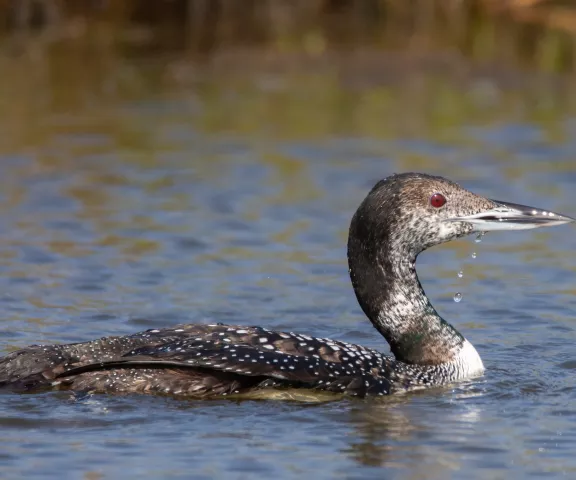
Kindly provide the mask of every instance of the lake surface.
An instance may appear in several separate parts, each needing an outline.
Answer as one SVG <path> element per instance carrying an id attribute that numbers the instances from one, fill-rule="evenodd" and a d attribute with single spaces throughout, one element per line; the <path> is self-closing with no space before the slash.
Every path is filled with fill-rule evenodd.
<path id="1" fill-rule="evenodd" d="M 73 342 L 187 322 L 231 322 L 330 337 L 388 351 L 387 346 L 360 311 L 348 279 L 345 247 L 348 225 L 355 208 L 377 180 L 392 173 L 412 170 L 444 175 L 481 194 L 576 216 L 576 107 L 552 84 L 502 86 L 487 78 L 467 80 L 423 72 L 404 81 L 371 79 L 366 84 L 335 71 L 239 73 L 182 69 L 181 65 L 99 58 L 74 69 L 53 59 L 11 60 L 2 81 L 0 157 L 0 346 L 2 354 L 33 343 Z M 573 225 L 544 230 L 489 234 L 477 245 L 473 237 L 432 249 L 419 258 L 420 277 L 436 308 L 477 346 L 487 368 L 486 376 L 457 386 L 379 400 L 339 400 L 316 404 L 264 401 L 199 401 L 141 396 L 74 398 L 64 391 L 37 395 L 0 394 L 0 470 L 2 478 L 231 478 L 402 479 L 576 477 L 576 235 Z M 463 293 L 460 304 L 453 301 L 455 292 Z"/>

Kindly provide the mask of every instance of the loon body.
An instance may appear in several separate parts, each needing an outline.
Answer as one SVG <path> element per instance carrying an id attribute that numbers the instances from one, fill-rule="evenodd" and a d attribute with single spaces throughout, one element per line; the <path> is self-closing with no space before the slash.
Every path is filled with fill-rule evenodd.
<path id="1" fill-rule="evenodd" d="M 190 324 L 161 329 L 154 329 L 128 336 L 110 337 L 83 343 L 52 345 L 33 345 L 0 358 L 0 386 L 17 391 L 38 391 L 46 388 L 108 393 L 160 393 L 201 398 L 225 395 L 238 395 L 266 389 L 306 389 L 360 396 L 389 394 L 450 383 L 483 374 L 484 367 L 476 349 L 455 328 L 440 317 L 426 296 L 417 277 L 415 266 L 417 255 L 429 247 L 473 233 L 492 230 L 525 229 L 569 223 L 574 219 L 553 212 L 479 197 L 445 178 L 413 173 L 389 176 L 375 185 L 353 216 L 349 231 L 348 258 L 351 281 L 361 308 L 390 345 L 393 357 L 358 345 L 295 333 L 271 331 L 265 328 L 217 324 Z"/>

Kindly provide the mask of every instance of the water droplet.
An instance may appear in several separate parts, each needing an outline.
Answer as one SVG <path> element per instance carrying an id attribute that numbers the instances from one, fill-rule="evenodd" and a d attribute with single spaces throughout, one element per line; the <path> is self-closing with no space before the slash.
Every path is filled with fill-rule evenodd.
<path id="1" fill-rule="evenodd" d="M 477 257 L 477 253 L 475 252 L 474 251 L 471 255 L 472 260 L 473 259 L 476 259 Z"/>
<path id="2" fill-rule="evenodd" d="M 459 278 L 462 278 L 464 274 L 463 275 L 463 271 L 459 271 L 457 275 Z"/>
<path id="3" fill-rule="evenodd" d="M 476 237 L 474 241 L 476 242 L 474 243 L 481 243 L 482 239 L 486 233 L 487 232 L 479 232 Z"/>
<path id="4" fill-rule="evenodd" d="M 462 299 L 462 294 L 458 292 L 456 293 L 455 293 L 453 298 L 454 300 L 454 302 L 459 303 Z"/>

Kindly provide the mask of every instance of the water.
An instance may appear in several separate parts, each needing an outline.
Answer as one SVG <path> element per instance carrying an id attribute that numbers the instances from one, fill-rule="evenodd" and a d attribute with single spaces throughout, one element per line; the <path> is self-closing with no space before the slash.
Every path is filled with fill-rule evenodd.
<path id="1" fill-rule="evenodd" d="M 3 311 L 0 338 L 3 353 L 39 342 L 71 342 L 188 322 L 221 321 L 297 331 L 388 349 L 361 313 L 350 286 L 345 258 L 347 227 L 353 211 L 376 180 L 393 172 L 415 170 L 448 176 L 479 193 L 575 216 L 575 116 L 546 86 L 531 91 L 493 89 L 500 101 L 487 109 L 472 90 L 422 74 L 421 84 L 376 86 L 341 83 L 329 72 L 297 75 L 272 73 L 252 78 L 209 72 L 179 84 L 155 65 L 115 59 L 83 66 L 60 78 L 23 74 L 13 67 L 1 81 L 5 96 L 0 147 L 0 307 Z M 576 471 L 576 386 L 576 323 L 576 238 L 572 225 L 539 231 L 493 233 L 477 246 L 469 239 L 438 247 L 419 258 L 420 277 L 435 306 L 478 347 L 488 371 L 484 377 L 455 386 L 377 401 L 340 400 L 318 404 L 253 401 L 192 401 L 140 396 L 72 398 L 67 392 L 36 395 L 0 394 L 0 468 L 3 478 L 251 478 L 511 478 L 528 476 L 573 477 Z M 36 84 L 11 104 L 10 96 L 32 82 Z M 451 292 L 465 290 L 466 302 L 454 304 Z M 479 259 L 470 262 L 471 245 L 478 249 Z M 465 267 L 465 280 L 453 275 Z"/>

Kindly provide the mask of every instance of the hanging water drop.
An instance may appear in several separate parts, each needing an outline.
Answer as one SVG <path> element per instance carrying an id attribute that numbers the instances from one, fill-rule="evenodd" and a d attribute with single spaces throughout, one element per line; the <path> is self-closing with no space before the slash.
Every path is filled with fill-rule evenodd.
<path id="1" fill-rule="evenodd" d="M 462 294 L 460 292 L 456 292 L 458 293 L 455 293 L 453 298 L 454 300 L 454 302 L 459 303 L 462 299 Z"/>
<path id="2" fill-rule="evenodd" d="M 462 278 L 464 274 L 463 275 L 463 271 L 459 271 L 457 275 L 459 278 Z"/>
<path id="3" fill-rule="evenodd" d="M 481 242 L 483 238 L 486 233 L 487 232 L 479 232 L 476 236 L 475 241 L 474 239 L 475 243 L 481 243 Z"/>
<path id="4" fill-rule="evenodd" d="M 477 257 L 477 253 L 475 252 L 474 251 L 471 255 L 472 260 L 473 259 L 476 259 Z"/>

